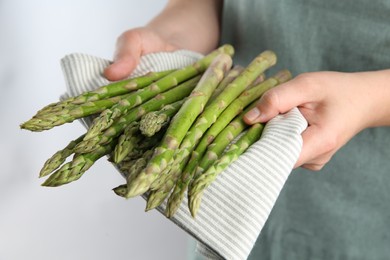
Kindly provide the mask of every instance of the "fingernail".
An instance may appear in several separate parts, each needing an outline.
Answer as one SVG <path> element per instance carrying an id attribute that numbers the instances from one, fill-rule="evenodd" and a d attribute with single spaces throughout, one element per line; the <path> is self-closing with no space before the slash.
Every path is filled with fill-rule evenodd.
<path id="1" fill-rule="evenodd" d="M 260 116 L 261 113 L 260 110 L 256 107 L 250 110 L 250 111 L 246 113 L 245 117 L 250 121 L 252 121 L 256 119 Z"/>

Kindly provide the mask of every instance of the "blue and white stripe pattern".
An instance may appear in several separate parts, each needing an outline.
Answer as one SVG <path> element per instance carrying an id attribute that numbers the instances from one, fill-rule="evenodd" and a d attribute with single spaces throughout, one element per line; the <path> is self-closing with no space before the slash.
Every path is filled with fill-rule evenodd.
<path id="1" fill-rule="evenodd" d="M 285 114 L 277 116 L 266 125 L 261 139 L 253 145 L 236 161 L 230 165 L 204 193 L 201 206 L 196 219 L 192 218 L 187 207 L 186 197 L 177 213 L 171 220 L 199 241 L 197 250 L 208 259 L 246 259 L 252 249 L 261 230 L 265 223 L 278 196 L 300 153 L 302 144 L 301 132 L 307 127 L 307 123 L 297 108 Z M 109 83 L 102 75 L 103 69 L 109 65 L 111 61 L 83 54 L 72 54 L 64 57 L 61 61 L 67 87 L 67 95 L 76 95 L 87 90 L 91 90 Z M 139 65 L 131 76 L 137 76 L 149 71 L 159 71 L 178 68 L 188 65 L 201 57 L 199 54 L 184 50 L 171 53 L 156 53 L 143 56 Z M 164 211 L 165 203 L 157 210 Z"/>

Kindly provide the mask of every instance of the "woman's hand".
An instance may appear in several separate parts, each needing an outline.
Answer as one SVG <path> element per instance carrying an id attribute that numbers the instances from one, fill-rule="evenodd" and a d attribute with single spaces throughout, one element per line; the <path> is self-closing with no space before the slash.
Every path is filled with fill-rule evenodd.
<path id="1" fill-rule="evenodd" d="M 295 167 L 302 167 L 313 170 L 320 170 L 343 145 L 359 132 L 368 127 L 390 125 L 390 70 L 382 70 L 384 71 L 353 73 L 325 72 L 304 73 L 288 82 L 272 89 L 264 94 L 256 107 L 247 113 L 245 117 L 246 122 L 250 124 L 257 122 L 266 122 L 280 113 L 284 113 L 297 106 L 308 122 L 308 127 L 303 133 L 303 148 Z"/>
<path id="2" fill-rule="evenodd" d="M 181 48 L 176 44 L 165 38 L 153 29 L 146 27 L 142 27 L 129 30 L 125 32 L 117 39 L 116 50 L 114 57 L 114 63 L 105 69 L 104 74 L 107 79 L 114 81 L 123 79 L 130 75 L 139 62 L 141 56 L 150 53 L 164 51 L 171 51 Z"/>
<path id="3" fill-rule="evenodd" d="M 123 79 L 130 75 L 133 70 L 139 62 L 141 56 L 150 53 L 164 51 L 171 51 L 179 49 L 187 49 L 205 54 L 217 47 L 220 33 L 220 17 L 222 9 L 222 0 L 198 0 L 194 1 L 186 0 L 170 0 L 162 12 L 158 15 L 144 27 L 137 28 L 126 31 L 118 38 L 113 64 L 106 68 L 104 72 L 106 78 L 113 81 Z"/>

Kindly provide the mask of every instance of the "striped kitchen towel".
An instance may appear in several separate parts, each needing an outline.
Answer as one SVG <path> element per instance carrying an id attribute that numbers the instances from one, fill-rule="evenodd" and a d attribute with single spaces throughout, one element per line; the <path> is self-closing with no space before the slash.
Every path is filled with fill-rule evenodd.
<path id="1" fill-rule="evenodd" d="M 297 108 L 283 115 L 280 115 L 273 119 L 266 125 L 261 139 L 253 145 L 236 161 L 230 165 L 204 193 L 201 206 L 196 219 L 192 218 L 186 205 L 186 198 L 181 207 L 171 220 L 193 237 L 198 241 L 198 252 L 209 259 L 247 259 L 262 229 L 279 194 L 299 155 L 302 144 L 301 133 L 307 127 L 307 123 Z M 66 95 L 73 96 L 109 83 L 102 75 L 104 68 L 111 64 L 109 60 L 83 54 L 72 54 L 64 57 L 61 61 L 67 89 Z M 150 71 L 159 71 L 178 68 L 191 64 L 203 55 L 184 50 L 174 52 L 156 53 L 143 56 L 132 76 L 140 75 Z M 157 209 L 163 213 L 165 204 Z"/>

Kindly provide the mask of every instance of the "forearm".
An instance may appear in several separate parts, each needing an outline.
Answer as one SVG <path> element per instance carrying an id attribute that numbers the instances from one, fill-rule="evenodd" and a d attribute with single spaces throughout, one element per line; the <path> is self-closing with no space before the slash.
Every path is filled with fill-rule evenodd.
<path id="1" fill-rule="evenodd" d="M 153 29 L 166 39 L 178 46 L 191 50 L 206 53 L 217 47 L 220 33 L 220 20 L 223 1 L 221 0 L 170 0 L 162 12 L 146 25 Z"/>

